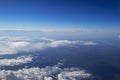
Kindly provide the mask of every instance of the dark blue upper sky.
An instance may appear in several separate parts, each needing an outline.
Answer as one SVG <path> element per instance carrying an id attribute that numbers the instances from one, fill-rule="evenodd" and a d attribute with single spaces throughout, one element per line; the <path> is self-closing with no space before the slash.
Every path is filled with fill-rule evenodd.
<path id="1" fill-rule="evenodd" d="M 102 28 L 104 27 L 109 28 L 119 28 L 120 24 L 120 0 L 0 0 L 0 27 L 3 28 L 22 28 L 24 27 L 29 28 L 27 27 L 34 28 L 32 27 L 38 28 L 42 28 L 47 27 L 51 28 L 56 27 L 54 28 L 64 27 L 68 28 L 70 27 L 74 27 L 78 28 L 80 27 L 95 28 L 93 27 Z"/>

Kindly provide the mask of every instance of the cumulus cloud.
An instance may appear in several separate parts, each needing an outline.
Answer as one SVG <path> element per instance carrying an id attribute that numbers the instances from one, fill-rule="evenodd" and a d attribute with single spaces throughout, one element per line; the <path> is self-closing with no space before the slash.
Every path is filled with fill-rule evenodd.
<path id="1" fill-rule="evenodd" d="M 32 56 L 21 56 L 19 57 L 15 58 L 17 59 L 0 59 L 0 66 L 11 66 L 23 64 L 27 63 L 32 61 Z"/>
<path id="2" fill-rule="evenodd" d="M 55 80 L 53 79 L 58 80 L 78 80 L 87 79 L 85 80 L 89 79 L 90 80 L 92 78 L 92 74 L 88 73 L 84 70 L 81 70 L 77 68 L 67 68 L 63 69 L 58 66 L 60 65 L 56 65 L 52 66 L 48 66 L 44 68 L 39 68 L 35 67 L 27 69 L 25 68 L 15 71 L 7 70 L 0 70 L 0 79 L 5 80 Z"/>
<path id="3" fill-rule="evenodd" d="M 59 74 L 58 75 L 58 80 L 67 80 L 65 79 L 70 80 L 78 80 L 79 78 L 79 80 L 83 79 L 87 79 L 91 77 L 91 74 L 87 73 L 83 70 L 76 70 L 78 71 L 74 70 L 71 71 L 67 70 L 69 71 L 64 71 Z"/>

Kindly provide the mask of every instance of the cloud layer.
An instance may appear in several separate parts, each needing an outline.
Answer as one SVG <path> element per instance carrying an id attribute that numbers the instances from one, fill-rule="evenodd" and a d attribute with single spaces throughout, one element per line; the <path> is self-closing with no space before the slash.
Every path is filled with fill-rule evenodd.
<path id="1" fill-rule="evenodd" d="M 19 56 L 21 57 L 17 57 L 16 59 L 0 59 L 0 66 L 11 66 L 23 64 L 27 63 L 32 61 L 32 57 L 30 56 Z"/>
<path id="2" fill-rule="evenodd" d="M 65 68 L 63 69 L 58 66 L 60 65 L 55 65 L 53 66 L 48 66 L 44 68 L 37 68 L 35 67 L 27 69 L 26 68 L 18 70 L 19 71 L 4 70 L 0 70 L 0 79 L 7 80 L 55 80 L 53 79 L 60 80 L 78 80 L 87 79 L 85 80 L 89 79 L 90 80 L 92 78 L 92 74 L 88 73 L 84 70 L 81 70 L 77 68 Z"/>
<path id="3" fill-rule="evenodd" d="M 97 45 L 97 43 L 90 41 L 83 41 L 77 40 L 73 41 L 67 40 L 57 40 L 49 38 L 45 38 L 35 39 L 36 40 L 32 39 L 33 40 L 25 38 L 25 41 L 24 38 L 17 38 L 19 37 L 15 38 L 10 38 L 10 37 L 8 38 L 4 38 L 4 41 L 1 37 L 0 41 L 1 39 L 0 48 L 0 55 L 11 54 L 15 54 L 20 51 L 30 52 L 38 50 L 43 50 L 47 48 L 53 48 L 65 46 L 67 47 L 81 45 L 89 46 L 93 45 Z"/>
<path id="4" fill-rule="evenodd" d="M 22 51 L 29 52 L 38 50 L 42 50 L 48 48 L 54 48 L 64 46 L 68 47 L 67 46 L 71 47 L 69 46 L 75 46 L 76 44 L 90 46 L 91 45 L 95 45 L 97 44 L 91 41 L 77 41 L 63 40 L 53 40 L 55 41 L 44 42 L 40 42 L 32 43 L 23 41 L 25 42 L 12 42 L 8 45 L 12 48 L 11 49 L 18 51 Z"/>

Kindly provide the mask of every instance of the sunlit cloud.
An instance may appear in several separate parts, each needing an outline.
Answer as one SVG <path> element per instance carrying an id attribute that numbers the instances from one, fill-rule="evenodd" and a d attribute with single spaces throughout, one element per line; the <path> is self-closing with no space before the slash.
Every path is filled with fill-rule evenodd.
<path id="1" fill-rule="evenodd" d="M 17 59 L 0 59 L 0 66 L 13 66 L 23 64 L 28 63 L 32 61 L 32 56 L 21 56 L 19 57 L 15 58 Z"/>
<path id="2" fill-rule="evenodd" d="M 97 43 L 90 41 L 80 41 L 76 40 L 78 41 L 63 40 L 58 40 L 50 39 L 46 38 L 48 39 L 43 39 L 49 41 L 47 42 L 37 42 L 33 43 L 29 42 L 25 41 L 27 42 L 23 41 L 25 42 L 12 42 L 8 45 L 12 48 L 11 49 L 18 51 L 24 51 L 29 52 L 39 50 L 43 50 L 47 48 L 55 48 L 65 46 L 65 47 L 69 47 L 74 45 L 75 47 L 76 44 L 81 45 L 85 45 L 86 46 L 91 45 L 89 46 L 93 45 L 97 45 Z"/>
<path id="3" fill-rule="evenodd" d="M 65 68 L 63 69 L 58 66 L 60 65 L 55 65 L 53 66 L 47 66 L 44 68 L 40 68 L 34 67 L 26 69 L 28 68 L 26 68 L 20 69 L 16 71 L 8 70 L 0 70 L 0 79 L 11 80 L 55 80 L 53 79 L 62 80 L 68 80 L 66 79 L 73 80 L 77 80 L 86 79 L 90 79 L 92 78 L 92 74 L 88 73 L 84 70 L 82 70 L 78 68 Z"/>
<path id="4" fill-rule="evenodd" d="M 12 42 L 7 46 L 11 47 L 11 49 L 18 51 L 24 51 L 29 52 L 38 50 L 42 50 L 50 47 L 53 48 L 64 46 L 68 46 L 80 43 L 78 41 L 74 41 L 64 40 L 55 40 L 57 41 L 45 42 L 38 42 L 34 43 L 26 42 Z"/>
<path id="5" fill-rule="evenodd" d="M 97 43 L 90 41 L 85 41 L 87 42 L 83 41 L 84 46 L 85 45 L 89 45 L 87 46 L 92 45 L 97 45 Z"/>
<path id="6" fill-rule="evenodd" d="M 16 37 L 18 38 L 14 37 L 16 38 L 11 37 L 13 38 L 8 37 L 10 38 L 6 37 L 8 38 L 3 37 L 3 38 L 4 39 L 0 38 L 0 55 L 13 54 L 15 54 L 22 51 L 27 52 L 31 52 L 39 50 L 43 50 L 49 48 L 65 47 L 70 47 L 80 45 L 88 46 L 92 46 L 97 45 L 97 43 L 90 41 L 74 40 L 58 40 L 50 38 L 44 37 L 36 39 L 31 39 L 27 38 L 23 39 L 25 38 L 20 38 Z M 34 42 L 31 42 L 32 41 Z"/>

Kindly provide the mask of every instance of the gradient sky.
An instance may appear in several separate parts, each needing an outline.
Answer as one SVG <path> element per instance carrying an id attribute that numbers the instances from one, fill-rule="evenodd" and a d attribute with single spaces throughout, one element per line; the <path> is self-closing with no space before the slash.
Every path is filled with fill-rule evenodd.
<path id="1" fill-rule="evenodd" d="M 79 28 L 83 27 L 88 28 L 119 28 L 120 26 L 120 1 L 118 0 L 0 0 L 0 28 L 72 28 L 70 27 Z"/>

